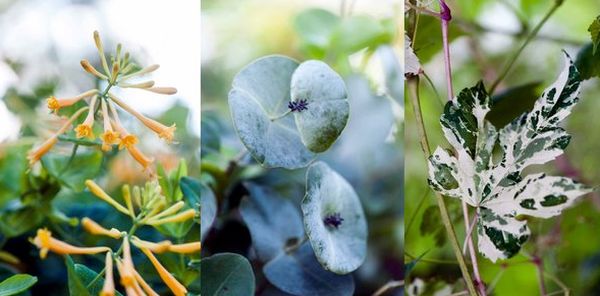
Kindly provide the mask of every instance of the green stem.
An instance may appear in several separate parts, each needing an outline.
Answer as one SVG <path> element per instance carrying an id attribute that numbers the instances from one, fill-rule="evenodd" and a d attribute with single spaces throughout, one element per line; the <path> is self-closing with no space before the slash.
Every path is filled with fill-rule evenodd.
<path id="1" fill-rule="evenodd" d="M 106 267 L 104 267 L 98 274 L 86 287 L 88 289 L 94 285 L 105 273 L 106 271 Z M 135 221 L 134 223 L 130 229 L 127 233 L 127 236 L 130 237 L 134 234 L 138 227 L 138 225 Z M 117 252 L 113 255 L 117 257 L 122 253 L 123 249 L 123 245 L 121 243 L 121 245 L 117 251 Z"/>
<path id="2" fill-rule="evenodd" d="M 519 49 L 511 56 L 503 71 L 499 77 L 493 82 L 488 92 L 490 95 L 494 93 L 495 90 L 501 81 L 506 77 L 516 61 L 524 49 L 535 37 L 539 31 L 542 27 L 547 21 L 562 4 L 565 0 L 555 0 L 553 5 L 540 22 L 536 26 L 528 35 L 526 39 Z"/>
<path id="3" fill-rule="evenodd" d="M 451 244 L 470 295 L 477 295 L 477 293 L 471 276 L 464 258 L 454 229 L 444 200 L 441 194 L 435 192 L 436 199 L 444 226 Z M 419 81 L 418 76 L 407 81 L 410 95 L 410 99 L 417 124 L 421 147 L 425 156 L 426 161 L 430 157 L 431 153 L 420 106 L 419 87 Z"/>
<path id="4" fill-rule="evenodd" d="M 68 169 L 72 163 L 75 158 L 77 151 L 79 147 L 79 144 L 75 143 L 77 144 L 74 144 L 71 154 L 65 166 L 61 171 L 58 176 L 62 176 Z"/>

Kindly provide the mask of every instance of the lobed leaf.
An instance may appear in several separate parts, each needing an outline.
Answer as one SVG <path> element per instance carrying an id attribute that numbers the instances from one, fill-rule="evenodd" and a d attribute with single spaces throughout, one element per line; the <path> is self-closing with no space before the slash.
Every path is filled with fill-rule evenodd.
<path id="1" fill-rule="evenodd" d="M 568 178 L 547 176 L 543 174 L 523 176 L 523 170 L 532 165 L 543 164 L 556 158 L 569 143 L 570 137 L 559 125 L 570 113 L 577 100 L 581 78 L 569 56 L 565 54 L 565 68 L 554 83 L 544 91 L 529 113 L 524 113 L 498 131 L 485 117 L 490 110 L 490 99 L 481 81 L 475 87 L 465 89 L 455 98 L 447 104 L 440 120 L 445 136 L 456 151 L 457 157 L 438 147 L 429 160 L 429 184 L 435 190 L 447 196 L 461 199 L 478 210 L 478 246 L 481 253 L 492 261 L 508 258 L 516 254 L 531 234 L 525 221 L 517 219 L 519 215 L 547 218 L 558 215 L 573 203 L 576 198 L 592 190 Z M 497 145 L 502 150 L 498 161 L 493 161 L 493 152 Z"/>

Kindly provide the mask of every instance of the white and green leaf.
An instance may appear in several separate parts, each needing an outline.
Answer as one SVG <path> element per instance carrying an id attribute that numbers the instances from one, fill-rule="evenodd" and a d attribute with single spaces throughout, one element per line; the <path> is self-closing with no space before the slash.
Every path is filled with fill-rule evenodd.
<path id="1" fill-rule="evenodd" d="M 570 179 L 562 177 L 552 177 L 541 174 L 523 176 L 523 170 L 530 165 L 543 164 L 556 158 L 569 143 L 570 137 L 559 125 L 570 113 L 577 102 L 581 78 L 569 56 L 565 53 L 565 68 L 553 84 L 545 90 L 530 112 L 520 116 L 498 131 L 485 117 L 490 110 L 490 99 L 482 83 L 464 90 L 446 106 L 440 120 L 445 136 L 456 152 L 456 156 L 439 147 L 429 159 L 429 183 L 432 188 L 444 195 L 461 199 L 478 210 L 478 241 L 479 251 L 492 261 L 508 258 L 516 254 L 530 235 L 525 221 L 516 218 L 520 215 L 547 218 L 558 215 L 580 196 L 590 192 L 589 188 Z M 494 150 L 498 145 L 500 152 L 499 161 L 493 162 Z"/>

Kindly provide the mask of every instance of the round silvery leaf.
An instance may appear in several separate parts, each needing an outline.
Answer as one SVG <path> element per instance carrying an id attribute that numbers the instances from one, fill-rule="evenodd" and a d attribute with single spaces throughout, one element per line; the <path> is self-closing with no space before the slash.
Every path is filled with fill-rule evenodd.
<path id="1" fill-rule="evenodd" d="M 305 147 L 301 140 L 293 118 L 289 116 L 283 116 L 288 110 L 288 104 L 290 100 L 290 86 L 292 74 L 298 66 L 297 62 L 289 58 L 281 56 L 268 56 L 257 60 L 248 65 L 235 76 L 229 96 L 229 104 L 235 128 L 241 140 L 253 157 L 265 167 L 281 167 L 289 169 L 304 167 L 314 159 L 315 155 Z"/>
<path id="2" fill-rule="evenodd" d="M 279 289 L 289 294 L 302 296 L 307 295 L 321 295 L 340 296 L 353 295 L 354 289 L 354 283 L 352 275 L 338 275 L 324 270 L 316 259 L 310 244 L 304 242 L 297 250 L 290 254 L 284 254 L 272 260 L 263 267 L 263 271 L 269 282 Z"/>
<path id="3" fill-rule="evenodd" d="M 305 229 L 318 260 L 325 269 L 340 274 L 345 274 L 356 270 L 364 261 L 366 254 L 367 226 L 363 210 L 359 198 L 352 187 L 345 179 L 322 162 L 317 162 L 309 167 L 307 174 L 307 191 L 301 206 L 304 217 Z"/>
<path id="4" fill-rule="evenodd" d="M 298 242 L 304 238 L 304 231 L 301 216 L 296 206 L 288 199 L 282 198 L 269 188 L 249 183 L 245 183 L 245 187 L 249 190 L 250 195 L 242 200 L 240 206 L 240 212 L 243 219 L 249 229 L 252 239 L 253 245 L 259 257 L 263 262 L 267 262 L 283 253 L 288 242 Z"/>
<path id="5" fill-rule="evenodd" d="M 348 120 L 349 112 L 349 106 L 345 84 L 342 78 L 326 64 L 320 61 L 312 60 L 303 63 L 296 69 L 292 77 L 291 86 L 291 98 L 293 103 L 300 104 L 307 104 L 304 110 L 293 111 L 295 119 L 302 141 L 306 146 L 310 150 L 317 153 L 325 151 L 334 143 L 345 127 Z"/>

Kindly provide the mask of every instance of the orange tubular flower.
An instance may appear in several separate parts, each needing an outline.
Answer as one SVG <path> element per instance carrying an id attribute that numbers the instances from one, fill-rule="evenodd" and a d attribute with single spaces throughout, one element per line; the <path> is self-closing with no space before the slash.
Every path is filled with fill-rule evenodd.
<path id="1" fill-rule="evenodd" d="M 48 139 L 41 145 L 37 149 L 30 151 L 27 157 L 31 166 L 42 158 L 41 157 L 47 153 L 58 141 L 58 136 L 64 133 L 70 127 L 74 120 L 80 116 L 84 112 L 89 108 L 85 107 L 79 110 L 71 116 L 68 120 L 53 136 Z"/>
<path id="2" fill-rule="evenodd" d="M 100 293 L 100 296 L 114 296 L 115 294 L 115 289 L 113 275 L 113 263 L 112 252 L 108 252 L 106 253 L 105 264 L 105 279 L 103 287 Z"/>
<path id="3" fill-rule="evenodd" d="M 89 233 L 93 235 L 102 235 L 111 237 L 115 239 L 119 239 L 122 237 L 122 233 L 118 230 L 114 228 L 113 228 L 109 230 L 103 227 L 91 219 L 87 217 L 84 217 L 81 221 L 82 227 Z"/>
<path id="4" fill-rule="evenodd" d="M 78 95 L 74 97 L 59 99 L 55 98 L 57 97 L 52 96 L 47 99 L 47 104 L 48 108 L 56 113 L 60 108 L 70 106 L 80 101 L 80 100 L 96 94 L 98 93 L 98 89 L 92 89 Z"/>
<path id="5" fill-rule="evenodd" d="M 154 158 L 150 157 L 148 157 L 141 152 L 135 145 L 131 145 L 128 147 L 126 147 L 131 156 L 142 166 L 145 170 L 149 168 L 150 165 L 154 162 Z"/>
<path id="6" fill-rule="evenodd" d="M 135 282 L 135 280 L 131 285 L 127 286 L 123 286 L 125 287 L 126 295 L 129 296 L 139 296 L 138 292 L 136 291 Z M 124 269 L 124 265 L 118 258 L 116 261 L 117 268 L 121 277 L 121 282 Z"/>
<path id="7" fill-rule="evenodd" d="M 151 296 L 159 296 L 159 294 L 154 291 L 150 286 L 141 276 L 134 268 L 134 272 L 135 278 L 137 282 L 146 293 L 147 294 Z"/>
<path id="8" fill-rule="evenodd" d="M 129 113 L 136 117 L 139 120 L 147 127 L 153 131 L 161 138 L 165 139 L 169 143 L 173 141 L 174 137 L 174 133 L 176 129 L 176 125 L 174 124 L 169 127 L 162 124 L 150 118 L 146 117 L 129 106 L 112 94 L 109 93 L 110 98 L 118 105 Z"/>
<path id="9" fill-rule="evenodd" d="M 118 133 L 114 132 L 112 128 L 108 111 L 105 100 L 101 100 L 101 106 L 103 114 L 104 128 L 104 132 L 101 137 L 103 142 L 102 146 L 102 150 L 106 151 L 110 150 L 112 145 L 120 143 Z"/>
<path id="10" fill-rule="evenodd" d="M 94 96 L 90 104 L 90 108 L 87 116 L 83 123 L 79 125 L 75 128 L 77 138 L 81 138 L 85 137 L 90 139 L 94 139 L 94 135 L 92 129 L 93 123 L 94 125 L 94 120 L 95 106 L 97 98 L 98 97 Z"/>
<path id="11" fill-rule="evenodd" d="M 169 251 L 170 247 L 173 246 L 171 242 L 167 240 L 156 243 L 143 240 L 140 239 L 134 236 L 133 238 L 132 236 L 132 243 L 137 247 L 141 249 L 142 248 L 148 249 L 154 253 L 159 253 L 157 254 L 163 253 Z"/>
<path id="12" fill-rule="evenodd" d="M 113 105 L 109 101 L 108 106 L 112 115 L 113 119 L 111 122 L 114 128 L 119 132 L 121 139 L 119 143 L 119 149 L 127 148 L 131 147 L 136 144 L 137 144 L 138 140 L 136 136 L 128 133 L 122 125 L 119 117 Z"/>
<path id="13" fill-rule="evenodd" d="M 190 242 L 192 243 L 177 244 L 169 246 L 169 251 L 171 252 L 184 254 L 197 253 L 201 250 L 201 243 L 199 242 Z"/>
<path id="14" fill-rule="evenodd" d="M 40 258 L 45 259 L 47 256 L 48 250 L 58 254 L 95 254 L 110 251 L 110 248 L 106 247 L 80 247 L 74 246 L 60 240 L 53 238 L 51 232 L 46 229 L 38 229 L 36 237 L 32 241 L 33 244 L 37 246 L 40 250 Z"/>
<path id="15" fill-rule="evenodd" d="M 185 296 L 188 290 L 182 284 L 178 282 L 172 274 L 163 266 L 161 264 L 157 259 L 152 253 L 152 252 L 145 248 L 141 248 L 142 252 L 147 256 L 159 274 L 164 283 L 169 287 L 175 296 Z"/>
<path id="16" fill-rule="evenodd" d="M 126 287 L 133 287 L 135 282 L 134 269 L 133 260 L 132 262 L 130 246 L 128 237 L 123 237 L 123 266 L 120 272 L 121 280 L 121 284 Z"/>

